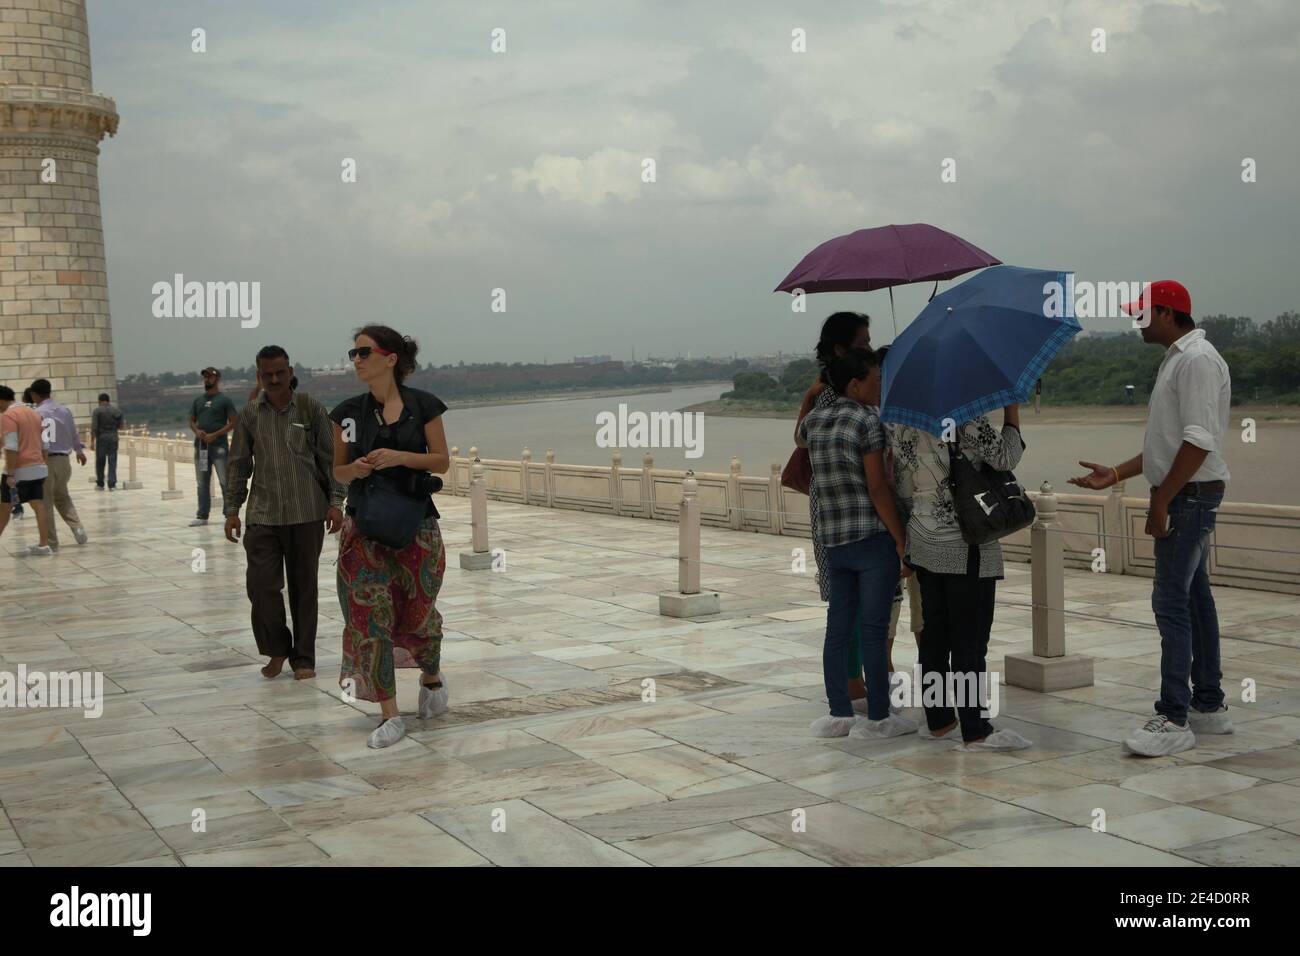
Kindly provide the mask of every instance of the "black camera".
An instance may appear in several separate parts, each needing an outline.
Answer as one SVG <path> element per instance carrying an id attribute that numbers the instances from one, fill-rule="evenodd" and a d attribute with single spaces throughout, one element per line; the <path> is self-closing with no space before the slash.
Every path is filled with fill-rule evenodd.
<path id="1" fill-rule="evenodd" d="M 407 477 L 405 493 L 413 497 L 426 497 L 440 491 L 444 484 L 440 476 L 434 475 L 427 472 L 411 472 Z"/>

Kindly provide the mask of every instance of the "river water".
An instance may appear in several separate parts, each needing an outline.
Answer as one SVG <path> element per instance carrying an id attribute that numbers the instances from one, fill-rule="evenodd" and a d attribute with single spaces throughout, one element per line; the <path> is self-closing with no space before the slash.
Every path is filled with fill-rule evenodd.
<path id="1" fill-rule="evenodd" d="M 535 462 L 544 461 L 547 448 L 555 449 L 557 463 L 609 464 L 614 449 L 597 445 L 599 413 L 618 415 L 620 402 L 631 412 L 672 412 L 692 404 L 717 399 L 730 385 L 684 386 L 665 392 L 450 409 L 444 420 L 449 443 L 458 446 L 463 456 L 475 445 L 481 457 L 515 459 L 528 446 Z M 1051 481 L 1057 491 L 1075 491 L 1064 480 L 1081 472 L 1076 463 L 1080 458 L 1110 464 L 1127 459 L 1142 450 L 1143 428 L 1139 424 L 1104 422 L 1096 424 L 1035 424 L 1033 407 L 1022 408 L 1022 429 L 1028 450 L 1016 474 L 1028 488 L 1037 489 L 1043 480 Z M 650 448 L 656 467 L 726 472 L 733 455 L 740 458 L 743 475 L 766 475 L 773 459 L 784 464 L 793 449 L 793 420 L 705 416 L 698 458 L 687 458 L 683 448 Z M 1238 431 L 1230 431 L 1226 457 L 1232 476 L 1227 494 L 1232 501 L 1300 505 L 1296 487 L 1296 464 L 1300 459 L 1300 425 L 1259 422 L 1255 443 L 1241 442 Z M 645 448 L 623 448 L 623 467 L 640 467 Z M 1141 479 L 1127 483 L 1129 494 L 1142 494 Z"/>

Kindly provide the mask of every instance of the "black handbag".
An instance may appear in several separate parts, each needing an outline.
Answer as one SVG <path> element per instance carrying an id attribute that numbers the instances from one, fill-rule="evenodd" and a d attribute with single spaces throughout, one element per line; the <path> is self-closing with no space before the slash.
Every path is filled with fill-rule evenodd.
<path id="1" fill-rule="evenodd" d="M 402 482 L 375 470 L 367 478 L 354 480 L 349 489 L 349 502 L 354 510 L 353 519 L 356 530 L 365 537 L 397 550 L 404 548 L 414 540 L 425 517 L 428 499 L 414 497 L 407 493 Z"/>
<path id="2" fill-rule="evenodd" d="M 394 549 L 403 549 L 414 540 L 426 516 L 429 503 L 429 496 L 414 496 L 406 490 L 409 468 L 396 467 L 373 471 L 365 479 L 354 479 L 349 486 L 348 499 L 355 529 L 365 537 Z M 370 396 L 367 392 L 362 407 L 359 440 L 352 450 L 352 461 L 368 454 L 378 436 L 378 429 L 373 421 Z"/>
<path id="3" fill-rule="evenodd" d="M 953 498 L 957 522 L 964 540 L 970 544 L 980 545 L 1003 538 L 1032 524 L 1036 516 L 1034 505 L 1012 472 L 995 469 L 986 462 L 977 467 L 961 452 L 957 443 L 947 443 L 949 458 L 948 484 Z"/>

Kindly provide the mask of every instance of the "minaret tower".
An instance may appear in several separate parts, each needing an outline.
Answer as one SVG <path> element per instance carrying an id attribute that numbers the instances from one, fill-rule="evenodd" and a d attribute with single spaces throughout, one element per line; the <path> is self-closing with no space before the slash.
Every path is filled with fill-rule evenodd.
<path id="1" fill-rule="evenodd" d="M 85 0 L 0 0 L 0 382 L 20 391 L 37 378 L 49 378 L 56 398 L 68 406 L 83 426 L 101 391 L 117 398 L 97 169 L 98 141 L 116 132 L 119 119 L 113 99 L 93 92 Z"/>

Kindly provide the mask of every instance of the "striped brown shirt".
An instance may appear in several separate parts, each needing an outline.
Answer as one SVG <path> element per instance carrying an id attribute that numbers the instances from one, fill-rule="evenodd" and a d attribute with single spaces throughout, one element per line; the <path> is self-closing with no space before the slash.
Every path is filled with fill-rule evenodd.
<path id="1" fill-rule="evenodd" d="M 347 490 L 332 477 L 333 433 L 325 406 L 303 394 L 309 413 L 306 419 L 300 416 L 297 396 L 282 410 L 275 409 L 264 391 L 257 400 L 247 404 L 240 412 L 229 456 L 225 515 L 237 515 L 245 500 L 249 503 L 244 520 L 249 524 L 288 525 L 324 520 L 328 507 L 341 507 Z M 331 494 L 327 502 L 321 481 L 328 480 Z M 246 487 L 252 477 L 251 496 Z"/>

